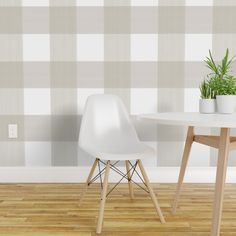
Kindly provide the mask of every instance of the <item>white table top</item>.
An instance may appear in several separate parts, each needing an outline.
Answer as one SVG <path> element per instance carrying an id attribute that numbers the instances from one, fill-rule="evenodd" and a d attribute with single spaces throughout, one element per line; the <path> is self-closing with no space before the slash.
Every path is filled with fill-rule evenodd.
<path id="1" fill-rule="evenodd" d="M 146 114 L 140 115 L 139 118 L 143 119 L 147 119 L 156 121 L 157 123 L 169 125 L 178 125 L 188 126 L 209 127 L 219 127 L 232 128 L 236 128 L 236 113 L 232 114 L 202 114 L 198 113 L 178 112 L 167 112 L 169 113 L 164 113 Z"/>

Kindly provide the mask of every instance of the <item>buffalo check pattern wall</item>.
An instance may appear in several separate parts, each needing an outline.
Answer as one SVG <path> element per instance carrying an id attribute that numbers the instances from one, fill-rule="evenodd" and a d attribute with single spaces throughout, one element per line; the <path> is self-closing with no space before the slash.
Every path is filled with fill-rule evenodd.
<path id="1" fill-rule="evenodd" d="M 180 162 L 185 132 L 181 127 L 169 127 L 141 121 L 135 118 L 137 114 L 170 111 L 198 111 L 198 86 L 207 71 L 202 62 L 211 48 L 216 58 L 220 60 L 226 47 L 236 53 L 236 1 L 232 0 L 95 0 L 0 0 L 0 166 L 73 166 L 90 165 L 91 160 L 78 146 L 77 142 L 81 117 L 86 99 L 91 94 L 113 93 L 121 97 L 131 115 L 141 140 L 157 149 L 156 159 L 146 161 L 146 165 L 157 166 L 177 166 Z M 194 145 L 191 159 L 191 166 L 204 166 L 215 165 L 215 153 L 209 149 L 200 145 Z M 8 139 L 7 124 L 18 124 L 18 139 Z M 229 164 L 234 165 L 236 161 L 231 159 Z"/>

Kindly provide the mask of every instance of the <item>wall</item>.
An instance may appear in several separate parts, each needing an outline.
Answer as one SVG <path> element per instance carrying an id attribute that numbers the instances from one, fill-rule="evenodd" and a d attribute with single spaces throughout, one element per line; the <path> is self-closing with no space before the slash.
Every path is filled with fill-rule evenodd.
<path id="1" fill-rule="evenodd" d="M 236 1 L 222 0 L 113 0 L 0 0 L 0 166 L 86 166 L 91 164 L 91 159 L 79 149 L 77 144 L 80 121 L 85 101 L 90 94 L 99 93 L 111 93 L 119 95 L 123 100 L 133 119 L 141 140 L 157 149 L 157 159 L 145 161 L 147 166 L 179 166 L 185 133 L 182 127 L 160 126 L 150 122 L 142 122 L 135 119 L 137 114 L 170 111 L 197 111 L 199 94 L 198 85 L 208 71 L 202 62 L 210 49 L 218 60 L 222 57 L 227 46 L 234 54 L 236 46 L 235 21 Z M 208 148 L 195 144 L 190 161 L 190 166 L 214 166 L 216 153 Z M 7 125 L 12 123 L 19 125 L 19 137 L 14 140 L 8 139 Z M 230 160 L 230 165 L 236 164 L 232 153 Z M 214 133 L 218 131 L 212 130 L 205 130 Z"/>

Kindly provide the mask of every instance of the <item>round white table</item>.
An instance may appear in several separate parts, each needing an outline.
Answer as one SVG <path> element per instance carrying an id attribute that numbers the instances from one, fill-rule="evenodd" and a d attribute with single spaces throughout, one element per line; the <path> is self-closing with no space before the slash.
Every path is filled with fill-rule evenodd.
<path id="1" fill-rule="evenodd" d="M 214 200 L 213 211 L 212 225 L 211 232 L 211 236 L 220 236 L 220 225 L 221 221 L 224 190 L 225 180 L 227 168 L 227 164 L 229 151 L 236 148 L 236 137 L 230 137 L 230 128 L 236 128 L 236 114 L 202 114 L 198 113 L 174 112 L 169 113 L 164 113 L 148 114 L 140 115 L 139 118 L 144 119 L 152 120 L 160 124 L 173 125 L 177 125 L 188 126 L 188 130 L 183 154 L 179 176 L 173 207 L 173 213 L 175 213 L 177 208 L 178 202 L 187 164 L 188 162 L 189 156 L 193 142 L 200 143 L 218 149 L 218 158 Z M 220 128 L 220 136 L 204 135 L 194 135 L 194 127 L 199 127 Z"/>

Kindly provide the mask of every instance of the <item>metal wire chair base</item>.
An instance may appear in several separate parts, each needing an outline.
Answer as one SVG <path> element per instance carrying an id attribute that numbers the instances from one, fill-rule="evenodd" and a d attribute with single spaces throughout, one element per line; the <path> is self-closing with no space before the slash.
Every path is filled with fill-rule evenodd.
<path id="1" fill-rule="evenodd" d="M 114 165 L 116 165 L 121 161 L 117 161 L 113 163 L 110 163 L 110 169 L 112 170 L 121 176 L 121 178 L 109 191 L 106 196 L 107 197 L 121 182 L 124 179 L 128 180 L 128 181 L 133 183 L 146 192 L 149 193 L 147 186 L 145 182 L 137 170 L 138 161 L 134 161 L 136 162 L 133 164 L 129 161 L 128 162 L 131 167 L 128 171 L 127 169 L 127 173 L 124 173 L 119 169 Z M 88 184 L 88 186 L 95 182 L 98 178 L 100 181 L 101 189 L 103 189 L 102 175 L 106 172 L 105 171 L 107 163 L 97 158 L 97 162 L 99 173 L 92 178 L 87 184 Z M 133 180 L 132 178 L 134 174 L 136 174 L 145 186 L 147 188 L 145 188 L 138 183 L 134 181 Z M 131 175 L 128 177 L 129 173 Z M 100 166 L 103 165 L 103 167 Z"/>

